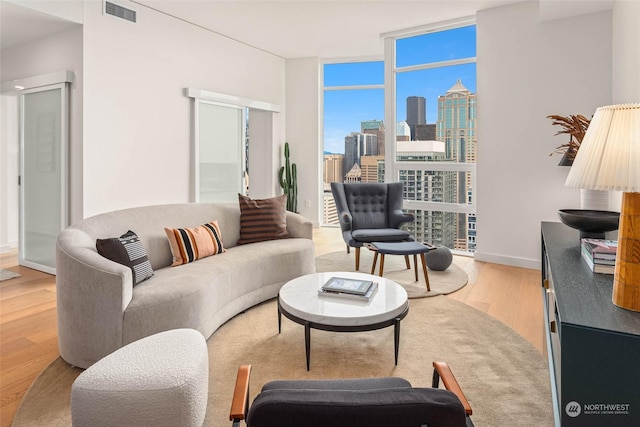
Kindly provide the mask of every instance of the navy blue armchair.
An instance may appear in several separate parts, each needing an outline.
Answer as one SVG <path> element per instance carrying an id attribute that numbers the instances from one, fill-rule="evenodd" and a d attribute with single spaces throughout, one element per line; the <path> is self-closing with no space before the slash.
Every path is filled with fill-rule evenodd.
<path id="1" fill-rule="evenodd" d="M 342 183 L 332 182 L 331 187 L 344 240 L 347 245 L 347 253 L 350 247 L 355 247 L 355 270 L 359 271 L 360 257 L 360 248 L 366 243 L 411 240 L 409 233 L 401 228 L 403 224 L 413 221 L 414 215 L 402 213 L 403 195 L 403 182 L 387 183 Z"/>

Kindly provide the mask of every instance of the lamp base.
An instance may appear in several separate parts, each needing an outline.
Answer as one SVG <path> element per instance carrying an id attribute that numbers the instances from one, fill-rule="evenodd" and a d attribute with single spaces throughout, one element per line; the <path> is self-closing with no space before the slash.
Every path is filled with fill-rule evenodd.
<path id="1" fill-rule="evenodd" d="M 624 192 L 623 196 L 618 237 L 618 246 L 613 287 L 612 301 L 615 305 L 628 310 L 640 311 L 640 193 L 630 193 Z"/>

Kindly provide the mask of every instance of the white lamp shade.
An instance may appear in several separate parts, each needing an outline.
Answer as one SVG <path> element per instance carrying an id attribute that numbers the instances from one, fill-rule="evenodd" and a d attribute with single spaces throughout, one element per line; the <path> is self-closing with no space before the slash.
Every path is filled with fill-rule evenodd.
<path id="1" fill-rule="evenodd" d="M 640 104 L 621 104 L 601 107 L 597 109 L 590 123 L 565 183 L 566 186 L 597 190 L 614 190 L 628 192 L 640 192 Z"/>

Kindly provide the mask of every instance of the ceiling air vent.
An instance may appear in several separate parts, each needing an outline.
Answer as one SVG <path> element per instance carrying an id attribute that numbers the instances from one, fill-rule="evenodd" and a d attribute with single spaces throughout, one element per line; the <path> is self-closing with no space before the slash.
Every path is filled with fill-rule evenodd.
<path id="1" fill-rule="evenodd" d="M 104 1 L 105 9 L 105 13 L 113 16 L 127 20 L 131 22 L 136 22 L 136 11 L 125 8 L 121 6 L 108 1 Z"/>

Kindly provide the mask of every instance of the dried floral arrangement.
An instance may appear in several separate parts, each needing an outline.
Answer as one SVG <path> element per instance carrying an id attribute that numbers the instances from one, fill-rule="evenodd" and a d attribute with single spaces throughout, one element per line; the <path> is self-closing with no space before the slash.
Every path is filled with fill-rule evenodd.
<path id="1" fill-rule="evenodd" d="M 558 115 L 550 115 L 546 117 L 553 120 L 553 125 L 558 125 L 562 127 L 562 130 L 558 131 L 555 135 L 564 134 L 569 134 L 570 138 L 568 143 L 559 146 L 549 155 L 552 155 L 556 153 L 563 154 L 568 161 L 572 162 L 576 155 L 579 149 L 591 120 L 581 115 L 570 115 L 566 117 Z"/>

